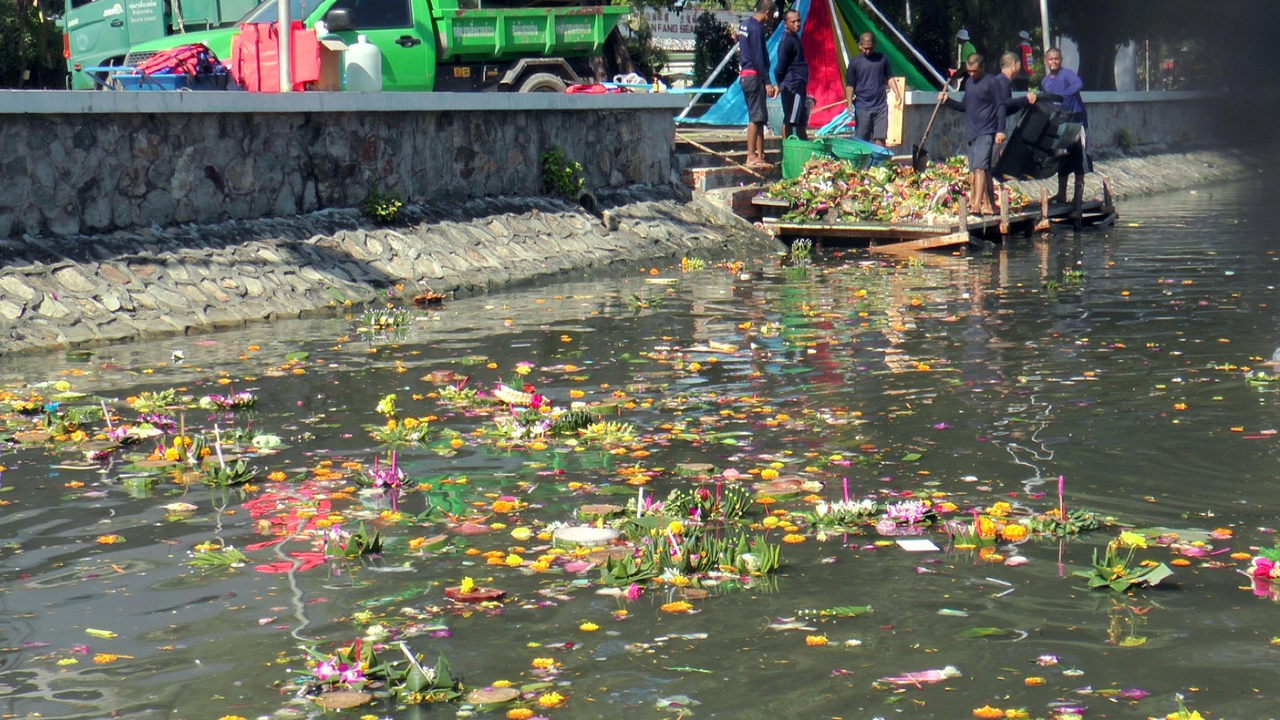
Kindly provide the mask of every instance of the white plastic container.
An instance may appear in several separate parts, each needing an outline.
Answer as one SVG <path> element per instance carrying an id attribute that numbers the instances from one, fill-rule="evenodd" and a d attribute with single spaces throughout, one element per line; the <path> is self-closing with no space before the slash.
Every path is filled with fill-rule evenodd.
<path id="1" fill-rule="evenodd" d="M 376 46 L 368 42 L 366 35 L 358 35 L 356 43 L 348 47 L 344 54 L 345 86 L 346 91 L 363 92 L 378 92 L 382 90 L 381 53 Z"/>

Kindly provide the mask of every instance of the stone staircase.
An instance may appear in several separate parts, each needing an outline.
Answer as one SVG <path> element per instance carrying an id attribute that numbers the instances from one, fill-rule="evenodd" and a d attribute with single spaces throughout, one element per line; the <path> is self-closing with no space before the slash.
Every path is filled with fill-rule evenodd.
<path id="1" fill-rule="evenodd" d="M 700 193 L 721 189 L 755 186 L 781 179 L 781 138 L 769 135 L 765 140 L 766 159 L 773 165 L 771 169 L 761 169 L 754 173 L 736 164 L 745 162 L 746 152 L 745 130 L 698 130 L 682 129 L 676 133 L 674 167 L 678 173 L 682 184 Z"/>

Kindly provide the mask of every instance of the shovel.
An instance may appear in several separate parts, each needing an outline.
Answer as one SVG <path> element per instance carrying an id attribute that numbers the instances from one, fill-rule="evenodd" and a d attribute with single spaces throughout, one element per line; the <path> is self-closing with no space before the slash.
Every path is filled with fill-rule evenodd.
<path id="1" fill-rule="evenodd" d="M 929 162 L 929 154 L 924 146 L 930 131 L 940 109 L 946 98 L 945 95 L 939 97 L 923 135 L 918 145 L 913 145 L 912 160 L 912 167 L 914 171 L 919 172 L 923 171 L 927 166 Z M 951 80 L 956 76 L 953 72 L 944 85 L 945 89 L 949 90 Z"/>

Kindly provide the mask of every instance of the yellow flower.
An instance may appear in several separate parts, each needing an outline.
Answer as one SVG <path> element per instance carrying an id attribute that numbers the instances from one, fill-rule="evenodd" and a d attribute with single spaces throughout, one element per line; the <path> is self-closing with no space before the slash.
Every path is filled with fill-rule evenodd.
<path id="1" fill-rule="evenodd" d="M 1032 676 L 1024 679 L 1024 684 L 1028 686 L 1036 686 L 1045 684 L 1046 681 L 1044 677 Z"/>
<path id="2" fill-rule="evenodd" d="M 679 535 L 683 534 L 684 530 L 684 526 L 678 521 L 672 521 L 668 526 L 669 532 L 674 535 Z"/>
<path id="3" fill-rule="evenodd" d="M 583 623 L 579 626 L 579 629 L 584 632 L 594 632 L 599 630 L 599 626 L 592 622 L 588 621 Z"/>
<path id="4" fill-rule="evenodd" d="M 1027 538 L 1027 528 L 1019 524 L 1011 524 L 1004 527 L 1001 532 L 1002 539 L 1009 542 L 1018 542 Z"/>
<path id="5" fill-rule="evenodd" d="M 468 577 L 464 577 L 459 586 L 459 591 L 462 593 L 471 593 L 477 588 L 472 578 Z"/>
<path id="6" fill-rule="evenodd" d="M 277 482 L 282 481 L 286 479 L 286 474 L 282 471 L 276 471 L 271 473 L 267 476 L 268 480 Z"/>
<path id="7" fill-rule="evenodd" d="M 511 554 L 506 556 L 504 563 L 505 564 L 510 567 L 518 567 L 522 565 L 524 561 L 519 555 Z"/>
<path id="8" fill-rule="evenodd" d="M 455 449 L 462 447 L 465 443 L 462 439 L 456 437 L 450 440 L 450 446 Z"/>
<path id="9" fill-rule="evenodd" d="M 180 459 L 180 454 L 178 450 L 173 448 L 165 449 L 164 455 L 164 459 L 170 461 L 176 461 Z"/>
<path id="10" fill-rule="evenodd" d="M 773 480 L 779 478 L 779 473 L 775 470 L 770 468 L 762 471 L 760 475 L 762 479 L 767 480 Z"/>
<path id="11" fill-rule="evenodd" d="M 997 527 L 994 521 L 986 517 L 979 517 L 978 522 L 977 533 L 980 538 L 990 539 L 995 537 L 997 533 Z"/>
<path id="12" fill-rule="evenodd" d="M 380 519 L 387 522 L 399 522 L 403 517 L 401 513 L 391 510 L 383 510 L 380 514 Z"/>
<path id="13" fill-rule="evenodd" d="M 665 612 L 674 613 L 685 613 L 689 612 L 693 609 L 693 605 L 686 601 L 676 601 L 663 604 L 660 609 Z"/>
<path id="14" fill-rule="evenodd" d="M 93 660 L 95 664 L 108 664 L 120 659 L 121 656 L 108 653 L 99 653 L 94 655 Z"/>
<path id="15" fill-rule="evenodd" d="M 513 708 L 506 713 L 506 718 L 509 720 L 527 720 L 533 716 L 534 712 L 528 708 Z"/>
<path id="16" fill-rule="evenodd" d="M 562 706 L 566 702 L 566 698 L 555 691 L 542 694 L 538 697 L 537 702 L 541 707 L 550 709 Z"/>
<path id="17" fill-rule="evenodd" d="M 804 535 L 794 534 L 786 534 L 781 540 L 785 543 L 792 544 L 796 544 L 801 543 L 805 541 Z"/>
<path id="18" fill-rule="evenodd" d="M 426 543 L 426 538 L 418 537 L 414 537 L 408 542 L 408 546 L 410 550 L 417 550 L 422 548 Z"/>
<path id="19" fill-rule="evenodd" d="M 106 545 L 120 543 L 126 541 L 122 536 L 112 534 L 114 535 L 105 535 L 97 537 L 97 543 Z"/>
<path id="20" fill-rule="evenodd" d="M 771 529 L 777 527 L 781 521 L 776 517 L 771 515 L 763 519 L 762 524 L 765 528 Z"/>
<path id="21" fill-rule="evenodd" d="M 74 665 L 78 664 L 78 660 L 74 658 L 65 658 L 57 661 L 57 665 L 61 666 L 65 666 Z"/>
<path id="22" fill-rule="evenodd" d="M 536 669 L 547 670 L 556 668 L 558 664 L 553 658 L 535 658 L 532 662 L 532 667 Z"/>
<path id="23" fill-rule="evenodd" d="M 1023 709 L 1006 709 L 1004 716 L 1007 720 L 1021 720 L 1029 718 L 1029 713 Z"/>
<path id="24" fill-rule="evenodd" d="M 218 719 L 221 720 L 246 720 L 246 718 L 242 716 L 234 715 L 227 715 Z"/>
<path id="25" fill-rule="evenodd" d="M 825 635 L 811 635 L 806 637 L 806 645 L 811 646 L 824 646 L 828 644 L 829 640 Z"/>
<path id="26" fill-rule="evenodd" d="M 420 424 L 418 420 L 412 417 L 404 418 L 403 425 L 406 429 L 410 429 L 415 427 Z"/>
<path id="27" fill-rule="evenodd" d="M 1008 515 L 1012 509 L 1011 505 L 1007 502 L 1000 501 L 993 504 L 988 510 L 987 513 L 993 516 L 1003 517 Z"/>
<path id="28" fill-rule="evenodd" d="M 987 705 L 981 708 L 975 709 L 972 712 L 973 716 L 980 718 L 992 719 L 1004 717 L 1004 711 Z"/>

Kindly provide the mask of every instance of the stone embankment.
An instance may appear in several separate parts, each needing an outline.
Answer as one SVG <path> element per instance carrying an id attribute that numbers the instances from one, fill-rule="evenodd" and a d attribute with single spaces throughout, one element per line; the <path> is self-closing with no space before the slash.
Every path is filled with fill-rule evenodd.
<path id="1" fill-rule="evenodd" d="M 596 271 L 661 258 L 756 255 L 776 249 L 763 233 L 714 204 L 669 187 L 638 187 L 601 197 L 598 217 L 577 206 L 543 197 L 485 199 L 456 204 L 405 208 L 402 221 L 392 226 L 375 226 L 354 210 L 326 210 L 296 217 L 162 228 L 97 236 L 30 237 L 0 242 L 0 354 L 186 333 L 373 303 L 391 292 L 402 297 L 428 289 L 464 296 L 575 271 Z"/>

